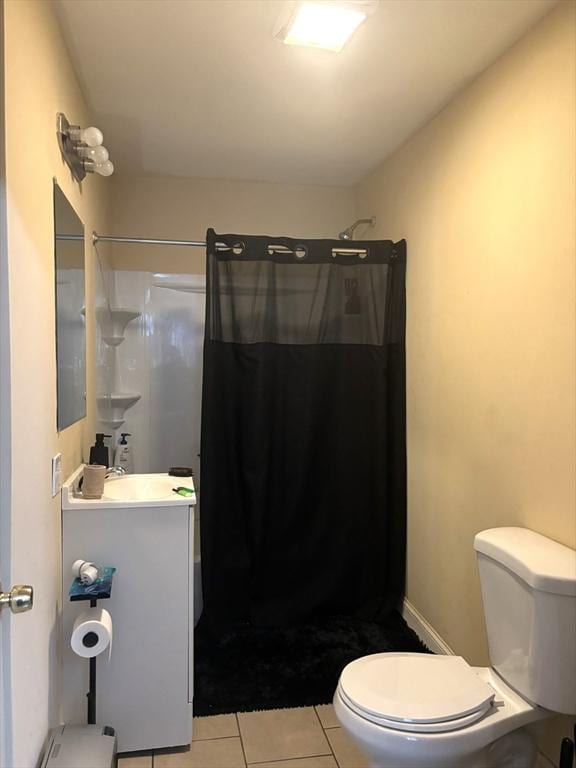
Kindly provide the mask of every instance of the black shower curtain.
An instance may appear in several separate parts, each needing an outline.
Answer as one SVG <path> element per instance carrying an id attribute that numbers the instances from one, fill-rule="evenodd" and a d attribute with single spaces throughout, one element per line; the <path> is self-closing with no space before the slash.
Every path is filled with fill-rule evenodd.
<path id="1" fill-rule="evenodd" d="M 201 545 L 205 624 L 218 627 L 248 621 L 260 626 L 291 625 L 326 615 L 344 614 L 379 620 L 400 604 L 404 590 L 406 513 L 405 371 L 405 242 L 316 240 L 217 234 L 207 231 L 207 293 L 201 443 Z M 360 255 L 345 253 L 342 249 L 361 249 Z"/>

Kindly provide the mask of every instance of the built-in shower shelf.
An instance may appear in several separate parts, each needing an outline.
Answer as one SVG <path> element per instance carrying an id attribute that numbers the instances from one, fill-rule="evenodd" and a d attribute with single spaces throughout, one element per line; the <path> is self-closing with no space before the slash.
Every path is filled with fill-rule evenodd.
<path id="1" fill-rule="evenodd" d="M 112 429 L 110 430 L 115 430 L 121 427 L 125 423 L 125 419 L 100 419 L 100 423 L 107 428 Z"/>
<path id="2" fill-rule="evenodd" d="M 109 346 L 117 346 L 121 344 L 125 337 L 125 330 L 129 322 L 134 319 L 140 317 L 141 313 L 138 309 L 131 308 L 116 307 L 109 310 L 106 308 L 99 308 L 96 313 L 100 325 L 102 330 L 102 340 Z"/>
<path id="3" fill-rule="evenodd" d="M 124 416 L 126 411 L 142 398 L 140 393 L 112 393 L 99 395 L 97 401 L 100 418 L 101 423 L 112 429 L 116 429 L 124 424 Z"/>
<path id="4" fill-rule="evenodd" d="M 115 347 L 121 344 L 125 337 L 123 336 L 103 336 L 102 339 L 106 345 Z"/>

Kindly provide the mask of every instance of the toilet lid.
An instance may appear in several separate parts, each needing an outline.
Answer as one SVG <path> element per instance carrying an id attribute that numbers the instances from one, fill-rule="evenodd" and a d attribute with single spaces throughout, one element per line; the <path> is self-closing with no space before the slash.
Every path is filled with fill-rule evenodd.
<path id="1" fill-rule="evenodd" d="M 347 701 L 371 720 L 382 719 L 391 723 L 390 727 L 398 727 L 398 722 L 412 725 L 442 723 L 453 721 L 475 714 L 480 718 L 490 706 L 495 694 L 494 690 L 477 675 L 462 657 L 404 653 L 382 653 L 359 658 L 346 666 L 341 675 L 339 686 Z M 409 730 L 419 730 L 410 726 Z"/>

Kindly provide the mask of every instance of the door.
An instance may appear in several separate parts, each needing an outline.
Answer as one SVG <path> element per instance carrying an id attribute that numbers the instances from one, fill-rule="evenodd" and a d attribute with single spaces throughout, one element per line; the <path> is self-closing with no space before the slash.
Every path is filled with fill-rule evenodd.
<path id="1" fill-rule="evenodd" d="M 0 768 L 11 765 L 12 737 L 10 702 L 10 652 L 9 635 L 11 614 L 29 610 L 32 606 L 32 587 L 20 585 L 12 589 L 7 585 L 10 562 L 11 509 L 10 472 L 11 433 L 10 428 L 10 356 L 8 266 L 6 232 L 5 155 L 4 128 L 5 124 L 4 103 L 4 1 L 0 0 Z"/>
<path id="2" fill-rule="evenodd" d="M 9 401 L 6 386 L 9 375 L 6 370 L 8 335 L 7 317 L 8 313 L 7 292 L 6 206 L 5 191 L 4 102 L 4 1 L 0 0 L 0 591 L 5 572 L 3 565 L 6 558 L 5 547 L 7 541 L 8 503 L 8 495 L 6 481 L 8 472 L 7 451 L 9 440 L 8 417 L 9 411 Z M 4 663 L 8 649 L 4 637 L 7 632 L 7 617 L 0 615 L 0 766 L 7 766 L 7 742 L 9 729 L 7 723 L 7 709 L 8 697 L 5 692 L 5 684 L 3 671 Z"/>

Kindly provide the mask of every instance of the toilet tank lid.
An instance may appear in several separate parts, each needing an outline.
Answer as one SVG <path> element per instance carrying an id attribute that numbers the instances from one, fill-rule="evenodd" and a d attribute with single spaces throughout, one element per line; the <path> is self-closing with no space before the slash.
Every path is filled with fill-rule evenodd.
<path id="1" fill-rule="evenodd" d="M 502 527 L 485 530 L 476 535 L 474 541 L 475 550 L 507 567 L 535 590 L 561 595 L 576 596 L 576 551 L 531 530 L 519 527 Z"/>

